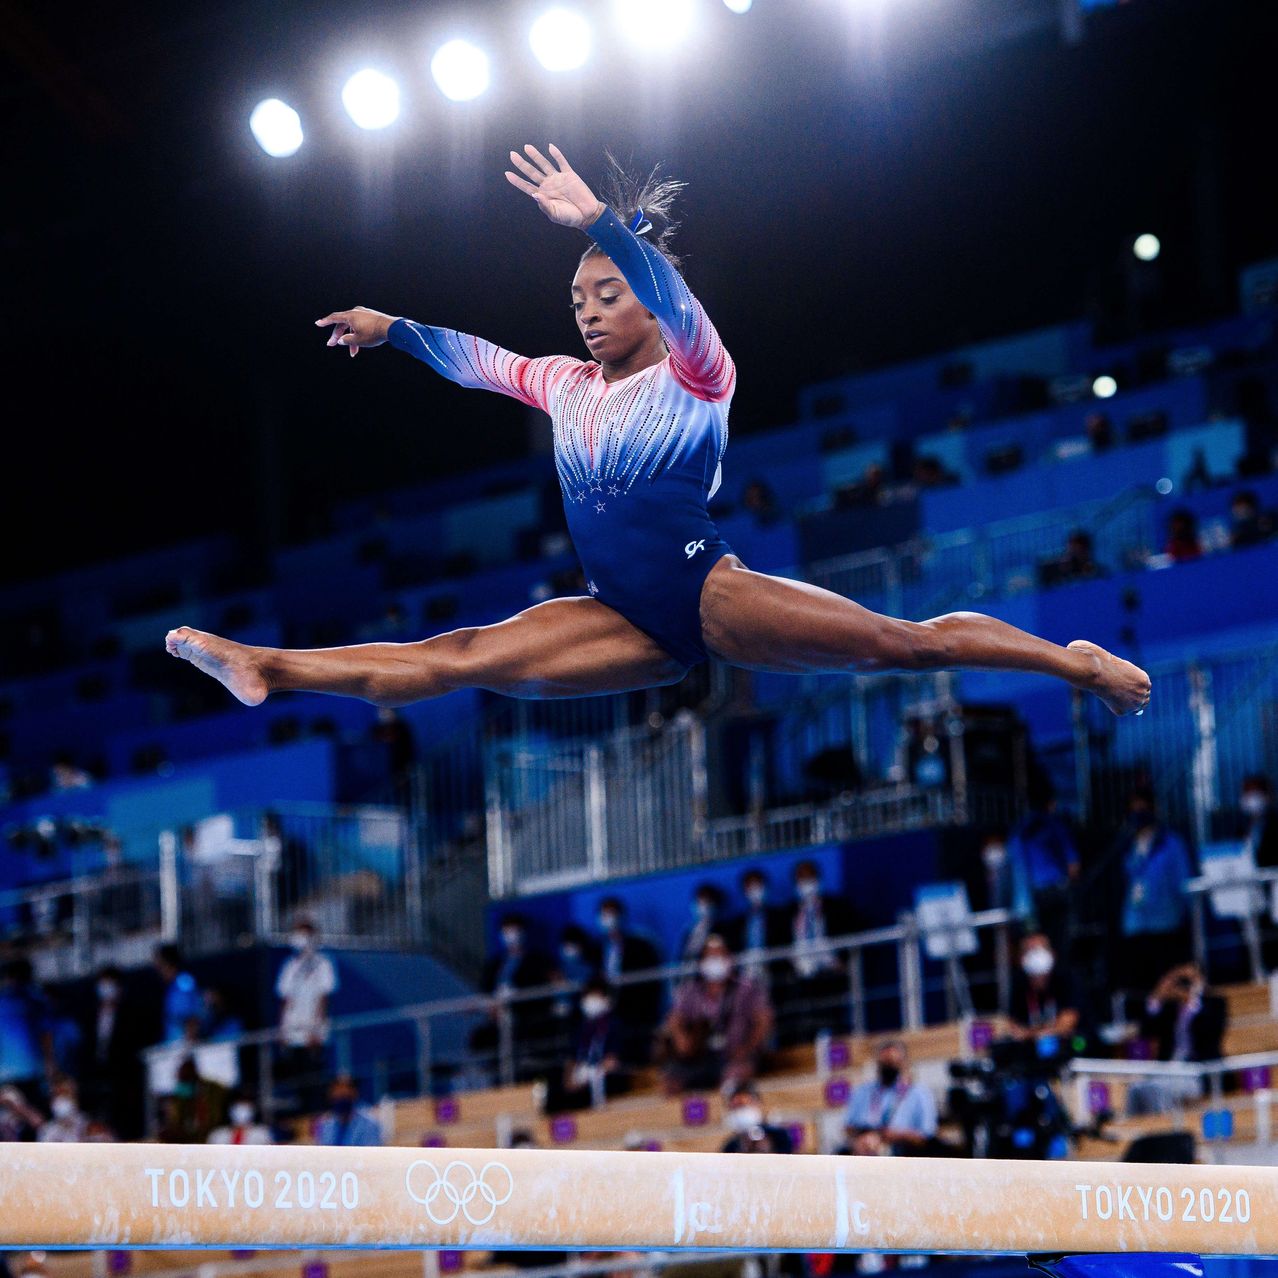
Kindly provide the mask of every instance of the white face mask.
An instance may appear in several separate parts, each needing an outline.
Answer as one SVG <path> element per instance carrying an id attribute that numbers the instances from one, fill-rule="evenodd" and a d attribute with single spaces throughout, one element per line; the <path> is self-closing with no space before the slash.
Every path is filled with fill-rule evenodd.
<path id="1" fill-rule="evenodd" d="M 583 998 L 581 1002 L 581 1008 L 585 1018 L 594 1019 L 603 1016 L 609 1011 L 610 1002 L 607 997 L 600 995 L 590 995 Z"/>
<path id="2" fill-rule="evenodd" d="M 1240 799 L 1240 807 L 1243 813 L 1253 817 L 1261 815 L 1265 812 L 1268 806 L 1268 801 L 1266 795 L 1260 792 L 1252 791 L 1242 795 Z"/>
<path id="3" fill-rule="evenodd" d="M 721 981 L 727 978 L 731 970 L 731 963 L 728 958 L 720 956 L 713 956 L 702 959 L 700 963 L 700 972 L 705 979 L 711 981 Z"/>
<path id="4" fill-rule="evenodd" d="M 811 879 L 805 879 L 796 885 L 797 892 L 800 897 L 806 899 L 810 899 L 818 895 L 820 886 L 819 881 Z"/>
<path id="5" fill-rule="evenodd" d="M 763 903 L 766 896 L 766 888 L 762 885 L 753 885 L 746 891 L 746 898 L 751 904 L 756 905 Z"/>
<path id="6" fill-rule="evenodd" d="M 97 993 L 99 998 L 103 1001 L 111 1002 L 119 998 L 120 990 L 120 986 L 113 980 L 105 979 L 98 982 L 97 987 Z"/>
<path id="7" fill-rule="evenodd" d="M 693 909 L 695 915 L 700 919 L 708 919 L 713 913 L 714 908 L 713 903 L 707 900 L 698 900 L 694 902 Z"/>
<path id="8" fill-rule="evenodd" d="M 617 925 L 619 920 L 617 915 L 610 912 L 600 913 L 599 920 L 599 925 L 603 931 L 608 932 L 614 929 Z"/>
<path id="9" fill-rule="evenodd" d="M 727 1116 L 727 1123 L 730 1129 L 741 1134 L 755 1127 L 762 1127 L 764 1120 L 764 1115 L 762 1110 L 757 1104 L 730 1109 Z"/>
<path id="10" fill-rule="evenodd" d="M 311 946 L 313 937 L 307 932 L 300 931 L 292 934 L 290 938 L 290 944 L 295 950 L 302 951 L 307 949 Z"/>
<path id="11" fill-rule="evenodd" d="M 1022 958 L 1022 968 L 1026 975 L 1033 977 L 1045 976 L 1051 973 L 1054 967 L 1054 956 L 1051 951 L 1041 947 L 1036 947 L 1026 952 Z"/>
<path id="12" fill-rule="evenodd" d="M 238 1127 L 245 1127 L 252 1123 L 254 1116 L 254 1108 L 251 1103 L 241 1102 L 230 1106 L 230 1117 L 232 1124 Z"/>
<path id="13" fill-rule="evenodd" d="M 561 956 L 566 960 L 574 960 L 580 957 L 581 953 L 580 947 L 574 944 L 565 944 L 561 946 Z"/>
<path id="14" fill-rule="evenodd" d="M 522 936 L 521 929 L 508 927 L 501 929 L 501 937 L 503 942 L 507 949 L 513 949 L 519 946 Z"/>
<path id="15" fill-rule="evenodd" d="M 995 868 L 1003 865 L 1006 860 L 1006 849 L 1004 845 L 996 843 L 986 845 L 981 854 L 985 865 L 990 868 Z"/>
<path id="16" fill-rule="evenodd" d="M 71 1096 L 59 1095 L 52 1098 L 51 1111 L 54 1118 L 62 1120 L 69 1119 L 77 1113 L 77 1103 Z"/>

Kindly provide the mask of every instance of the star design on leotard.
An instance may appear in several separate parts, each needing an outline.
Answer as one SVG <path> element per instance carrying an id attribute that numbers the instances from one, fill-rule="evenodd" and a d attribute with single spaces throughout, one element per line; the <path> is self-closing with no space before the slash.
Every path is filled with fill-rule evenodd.
<path id="1" fill-rule="evenodd" d="M 602 483 L 596 479 L 592 479 L 589 483 L 589 491 L 593 493 L 602 492 Z"/>
<path id="2" fill-rule="evenodd" d="M 606 508 L 605 503 L 598 501 L 595 505 L 595 509 L 596 513 L 603 513 Z"/>
<path id="3" fill-rule="evenodd" d="M 578 491 L 575 500 L 579 503 L 583 503 L 586 499 L 586 493 L 583 491 Z"/>
<path id="4" fill-rule="evenodd" d="M 609 496 L 619 496 L 621 492 L 620 487 L 614 484 L 609 486 L 608 491 Z"/>

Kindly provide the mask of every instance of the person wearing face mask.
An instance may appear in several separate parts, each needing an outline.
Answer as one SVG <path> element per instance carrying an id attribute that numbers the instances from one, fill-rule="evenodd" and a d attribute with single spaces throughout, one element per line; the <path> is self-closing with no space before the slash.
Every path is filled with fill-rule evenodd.
<path id="1" fill-rule="evenodd" d="M 604 978 L 595 975 L 584 985 L 579 1000 L 579 1020 L 570 1057 L 566 1062 L 561 1075 L 551 1075 L 546 1109 L 550 1112 L 585 1108 L 621 1094 L 629 1087 L 622 1065 L 625 1037 L 622 1024 L 613 1006 L 612 988 Z"/>
<path id="2" fill-rule="evenodd" d="M 330 1146 L 380 1146 L 383 1142 L 381 1130 L 377 1122 L 358 1107 L 359 1094 L 357 1086 L 349 1075 L 339 1075 L 332 1083 L 329 1090 L 329 1109 L 315 1125 L 314 1144 Z"/>
<path id="3" fill-rule="evenodd" d="M 519 1059 L 555 1030 L 548 1017 L 552 1004 L 549 1000 L 514 998 L 521 991 L 550 984 L 553 979 L 553 969 L 548 959 L 529 942 L 526 920 L 520 914 L 508 913 L 499 919 L 497 948 L 486 961 L 481 978 L 481 990 L 492 997 L 488 1018 L 473 1030 L 470 1037 L 470 1049 L 494 1064 L 501 1041 L 500 1017 L 504 1006 L 508 1007 L 511 1020 L 516 1077 L 525 1078 L 530 1063 Z"/>
<path id="4" fill-rule="evenodd" d="M 848 1028 L 849 1007 L 842 955 L 829 952 L 824 942 L 853 933 L 855 927 L 852 913 L 839 897 L 822 892 L 820 869 L 813 860 L 799 862 L 794 871 L 795 902 L 788 912 L 788 935 L 785 941 L 794 947 L 790 980 L 784 993 L 787 1041 L 811 1039 L 819 1030 L 844 1030 Z"/>
<path id="5" fill-rule="evenodd" d="M 1256 773 L 1244 777 L 1241 787 L 1239 809 L 1243 824 L 1243 837 L 1258 868 L 1272 868 L 1278 865 L 1278 815 L 1274 810 L 1272 788 L 1268 778 L 1262 774 Z"/>
<path id="6" fill-rule="evenodd" d="M 281 967 L 276 984 L 276 995 L 281 1000 L 280 1025 L 281 1050 L 278 1071 L 281 1080 L 292 1093 L 299 1112 L 314 1112 L 322 1105 L 327 1074 L 328 1016 L 329 1000 L 339 987 L 335 964 L 319 948 L 317 928 L 310 918 L 302 917 L 295 921 L 290 940 L 292 952 Z"/>
<path id="7" fill-rule="evenodd" d="M 1115 984 L 1123 990 L 1149 989 L 1168 962 L 1186 959 L 1189 949 L 1186 885 L 1191 875 L 1190 857 L 1183 839 L 1158 820 L 1153 790 L 1142 786 L 1129 797 L 1127 830 L 1119 847 L 1124 881 L 1120 922 L 1120 959 Z"/>
<path id="8" fill-rule="evenodd" d="M 1069 822 L 1059 814 L 1055 795 L 1044 790 L 1034 795 L 1029 816 L 1016 828 L 1006 846 L 1012 886 L 1012 910 L 1030 929 L 1047 933 L 1057 951 L 1064 952 L 1069 928 L 1073 886 L 1080 872 L 1080 859 L 1074 834 Z"/>
<path id="9" fill-rule="evenodd" d="M 781 912 L 769 902 L 767 878 L 759 868 L 751 868 L 743 873 L 740 883 L 745 903 L 744 910 L 725 924 L 722 933 L 732 949 L 739 957 L 741 967 L 751 972 L 765 982 L 770 984 L 770 966 L 755 958 L 759 951 L 780 947 L 786 944 L 785 922 Z"/>
<path id="10" fill-rule="evenodd" d="M 702 884 L 697 887 L 691 902 L 691 922 L 685 930 L 681 939 L 676 961 L 694 962 L 704 949 L 706 938 L 716 930 L 722 899 L 718 889 L 711 884 Z"/>
<path id="11" fill-rule="evenodd" d="M 912 1081 L 905 1044 L 891 1040 L 881 1046 L 877 1055 L 875 1077 L 854 1089 L 849 1100 L 845 1123 L 849 1139 L 848 1152 L 860 1155 L 919 1153 L 936 1137 L 938 1122 L 936 1101 L 931 1091 Z"/>
<path id="12" fill-rule="evenodd" d="M 732 956 L 722 937 L 712 933 L 706 940 L 695 975 L 681 982 L 675 993 L 671 1010 L 660 1031 L 658 1053 L 664 1063 L 663 1084 L 668 1096 L 689 1090 L 731 1087 L 754 1076 L 762 1049 L 773 1029 L 773 1014 L 765 989 L 750 973 L 735 971 Z"/>
<path id="13" fill-rule="evenodd" d="M 50 1100 L 51 1118 L 40 1126 L 37 1133 L 37 1141 L 65 1143 L 85 1141 L 89 1122 L 87 1116 L 80 1110 L 77 1087 L 73 1080 L 63 1077 L 55 1081 Z"/>
<path id="14" fill-rule="evenodd" d="M 228 1123 L 215 1129 L 208 1138 L 209 1144 L 254 1145 L 269 1145 L 275 1143 L 271 1129 L 267 1126 L 256 1122 L 256 1107 L 251 1097 L 245 1092 L 236 1092 L 231 1102 L 228 1114 Z"/>
<path id="15" fill-rule="evenodd" d="M 793 1142 L 787 1128 L 766 1124 L 760 1091 L 752 1082 L 737 1084 L 730 1094 L 724 1114 L 725 1125 L 732 1134 L 720 1151 L 724 1153 L 764 1153 L 789 1154 L 793 1152 Z"/>
<path id="16" fill-rule="evenodd" d="M 122 1141 L 141 1140 L 145 1127 L 145 1072 L 140 1052 L 151 1042 L 137 998 L 127 991 L 122 970 L 109 964 L 99 971 L 94 987 L 94 1000 L 82 1025 L 83 1065 L 81 1071 L 85 1107 L 92 1113 L 102 1115 Z"/>
<path id="17" fill-rule="evenodd" d="M 1019 948 L 1019 967 L 1013 978 L 1009 1009 L 1010 1036 L 1019 1039 L 1072 1035 L 1080 1024 L 1080 1002 L 1069 974 L 1059 966 L 1049 938 L 1044 933 L 1031 933 L 1021 940 Z"/>
<path id="18" fill-rule="evenodd" d="M 651 942 L 628 927 L 624 902 L 617 896 L 607 896 L 600 901 L 596 915 L 598 934 L 598 971 L 614 988 L 614 1007 L 623 1026 L 625 1059 L 641 1065 L 648 1058 L 652 1032 L 661 1017 L 664 982 L 659 976 L 650 981 L 619 983 L 620 976 L 657 969 L 661 965 L 658 950 Z"/>

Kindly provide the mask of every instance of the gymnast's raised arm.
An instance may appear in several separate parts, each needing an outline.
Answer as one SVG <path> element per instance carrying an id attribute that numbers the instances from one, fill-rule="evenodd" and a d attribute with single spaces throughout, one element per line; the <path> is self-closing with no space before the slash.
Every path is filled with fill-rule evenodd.
<path id="1" fill-rule="evenodd" d="M 353 357 L 361 348 L 378 346 L 387 343 L 414 356 L 451 381 L 465 387 L 497 391 L 549 412 L 552 390 L 562 375 L 580 362 L 565 356 L 530 358 L 516 354 L 473 335 L 391 316 L 361 306 L 350 310 L 334 312 L 316 322 L 317 327 L 333 327 L 326 345 L 347 347 Z"/>

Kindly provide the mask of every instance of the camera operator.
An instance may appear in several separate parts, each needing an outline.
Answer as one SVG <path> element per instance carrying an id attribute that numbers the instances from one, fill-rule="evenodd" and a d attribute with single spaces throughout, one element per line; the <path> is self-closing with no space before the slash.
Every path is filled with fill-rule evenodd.
<path id="1" fill-rule="evenodd" d="M 911 1080 L 905 1044 L 890 1040 L 881 1046 L 878 1053 L 875 1079 L 859 1085 L 850 1096 L 846 1117 L 850 1153 L 861 1155 L 920 1153 L 936 1137 L 938 1122 L 937 1107 L 932 1092 Z"/>
<path id="2" fill-rule="evenodd" d="M 1067 1038 L 1075 1033 L 1080 1023 L 1080 1001 L 1073 978 L 1058 966 L 1050 940 L 1044 933 L 1036 932 L 1024 936 L 1019 945 L 1019 969 L 1014 975 L 1009 1008 L 1009 1037 L 1022 1040 L 1056 1037 Z"/>

